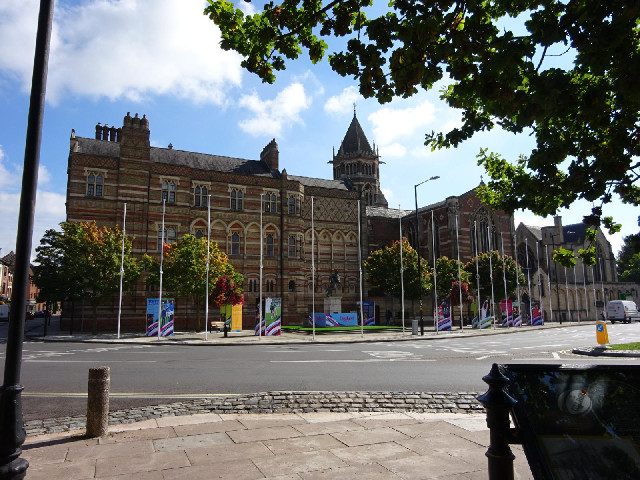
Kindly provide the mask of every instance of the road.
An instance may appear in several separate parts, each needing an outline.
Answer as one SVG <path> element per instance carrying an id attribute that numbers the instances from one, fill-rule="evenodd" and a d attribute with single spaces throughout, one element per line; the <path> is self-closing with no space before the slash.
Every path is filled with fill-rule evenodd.
<path id="1" fill-rule="evenodd" d="M 81 414 L 86 410 L 87 375 L 90 367 L 108 365 L 111 369 L 111 408 L 115 409 L 171 402 L 176 399 L 267 391 L 485 391 L 487 386 L 481 380 L 494 362 L 504 363 L 639 364 L 640 359 L 594 358 L 570 354 L 571 348 L 595 345 L 595 329 L 593 324 L 541 330 L 522 330 L 513 334 L 372 343 L 280 345 L 215 346 L 137 345 L 24 342 L 22 380 L 24 386 L 23 405 L 25 420 Z M 640 341 L 640 322 L 629 325 L 609 325 L 609 336 L 613 343 Z M 0 364 L 4 370 L 4 345 L 0 345 Z"/>

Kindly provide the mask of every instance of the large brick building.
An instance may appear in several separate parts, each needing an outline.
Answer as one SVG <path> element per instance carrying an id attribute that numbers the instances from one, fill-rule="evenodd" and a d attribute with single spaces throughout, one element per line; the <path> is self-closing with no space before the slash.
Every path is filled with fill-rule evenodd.
<path id="1" fill-rule="evenodd" d="M 127 203 L 127 234 L 134 237 L 133 254 L 158 255 L 161 240 L 162 200 L 166 201 L 164 238 L 169 244 L 187 233 L 206 237 L 208 195 L 211 203 L 211 237 L 228 256 L 235 269 L 244 275 L 245 302 L 243 324 L 246 329 L 254 326 L 260 274 L 260 215 L 262 211 L 263 276 L 262 295 L 283 298 L 283 324 L 300 323 L 313 308 L 312 300 L 315 296 L 315 311 L 322 311 L 330 274 L 337 270 L 342 280 L 339 289 L 343 311 L 355 311 L 360 297 L 358 251 L 359 243 L 363 259 L 372 250 L 398 239 L 398 217 L 402 217 L 403 233 L 415 244 L 415 212 L 390 209 L 380 187 L 379 156 L 375 147 L 371 147 L 355 114 L 337 153 L 332 157 L 333 180 L 295 176 L 279 169 L 279 151 L 275 139 L 265 146 L 258 160 L 240 159 L 150 146 L 149 120 L 126 114 L 121 128 L 97 124 L 93 138 L 79 137 L 72 130 L 68 163 L 67 222 L 95 220 L 99 225 L 122 225 L 123 204 Z M 506 253 L 513 252 L 514 225 L 512 216 L 502 212 L 491 211 L 481 203 L 473 190 L 420 209 L 420 254 L 427 259 L 441 255 L 456 258 L 459 244 L 461 261 L 468 261 L 475 252 L 474 220 L 478 241 L 478 252 L 496 247 L 504 235 Z M 136 289 L 123 295 L 122 329 L 143 331 L 145 325 L 146 298 L 158 293 L 146 290 L 142 279 Z M 177 299 L 176 329 L 194 329 L 196 314 L 186 299 Z M 114 299 L 99 310 L 101 330 L 115 329 L 118 299 Z M 312 204 L 315 239 L 315 293 L 312 288 Z M 373 298 L 382 309 L 394 305 L 391 298 Z M 368 288 L 365 284 L 362 297 L 368 301 Z"/>

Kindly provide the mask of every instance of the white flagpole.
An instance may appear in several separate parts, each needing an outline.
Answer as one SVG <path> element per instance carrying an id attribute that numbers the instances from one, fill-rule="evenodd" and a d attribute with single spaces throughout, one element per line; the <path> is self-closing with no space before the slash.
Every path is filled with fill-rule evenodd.
<path id="1" fill-rule="evenodd" d="M 209 280 L 210 258 L 210 203 L 211 195 L 207 195 L 208 203 L 207 232 L 207 250 L 206 273 L 206 280 L 205 303 L 205 341 L 209 340 L 208 339 L 208 326 L 209 304 Z"/>
<path id="2" fill-rule="evenodd" d="M 536 253 L 537 267 L 536 271 L 537 277 L 537 288 L 540 306 L 540 311 L 542 324 L 544 324 L 544 312 L 542 300 L 541 283 L 540 269 L 539 248 L 539 242 L 537 239 L 536 244 Z"/>
<path id="3" fill-rule="evenodd" d="M 458 223 L 458 214 L 455 218 L 456 222 L 456 244 L 458 267 L 458 274 L 459 292 L 460 314 L 460 329 L 463 329 L 463 313 L 461 283 L 461 276 L 460 257 Z"/>
<path id="4" fill-rule="evenodd" d="M 474 221 L 475 247 L 476 271 L 477 296 L 477 305 L 478 325 L 480 329 L 481 323 L 480 325 L 481 318 L 480 314 L 482 306 L 481 302 L 480 289 L 480 277 L 479 273 L 478 252 L 478 245 L 477 224 L 475 220 Z"/>
<path id="5" fill-rule="evenodd" d="M 594 311 L 595 319 L 597 322 L 598 318 L 598 315 L 596 293 L 596 287 L 595 270 L 593 265 L 591 266 L 592 274 L 592 283 L 593 291 L 594 307 Z"/>
<path id="6" fill-rule="evenodd" d="M 364 328 L 363 299 L 363 295 L 362 266 L 361 243 L 361 233 L 360 210 L 360 200 L 358 200 L 358 253 L 359 273 L 360 295 L 360 305 L 361 327 L 361 337 L 364 338 Z"/>
<path id="7" fill-rule="evenodd" d="M 160 252 L 161 252 L 159 274 L 159 296 L 158 319 L 158 340 L 162 339 L 161 338 L 161 328 L 162 300 L 162 293 L 163 271 L 163 259 L 164 243 L 165 221 L 165 209 L 166 199 L 163 198 L 163 203 L 161 231 L 161 235 Z"/>
<path id="8" fill-rule="evenodd" d="M 122 240 L 121 261 L 120 275 L 119 290 L 119 304 L 117 322 L 117 338 L 120 339 L 121 320 L 122 290 L 123 286 L 124 264 L 125 237 L 126 235 L 126 203 L 124 203 L 123 222 Z"/>
<path id="9" fill-rule="evenodd" d="M 435 235 L 434 212 L 432 209 L 431 213 L 431 217 L 432 229 L 431 228 L 432 236 L 432 241 L 433 259 L 434 267 L 433 265 L 434 279 L 434 322 L 437 335 L 439 333 L 438 316 L 438 309 L 437 286 L 437 276 L 435 244 Z"/>
<path id="10" fill-rule="evenodd" d="M 312 338 L 315 342 L 315 243 L 314 236 L 315 238 L 314 221 L 314 197 L 311 197 L 311 260 L 312 266 L 311 270 L 312 278 Z"/>
<path id="11" fill-rule="evenodd" d="M 488 225 L 487 227 L 488 241 L 490 268 L 491 297 L 492 302 L 491 303 L 491 309 L 493 317 L 492 324 L 495 329 L 496 312 L 495 309 L 494 279 L 493 278 L 492 255 L 490 254 L 492 253 L 491 234 L 490 228 Z"/>
<path id="12" fill-rule="evenodd" d="M 509 323 L 508 301 L 506 273 L 506 266 L 504 250 L 504 245 L 503 232 L 501 232 L 501 245 L 503 265 L 503 282 L 504 286 L 505 304 L 505 312 L 507 320 L 507 325 L 508 329 L 513 321 L 513 307 L 512 308 L 512 321 Z"/>
<path id="13" fill-rule="evenodd" d="M 570 320 L 573 320 L 570 307 L 568 291 L 568 282 L 567 269 L 568 268 L 564 267 L 565 281 L 565 290 L 566 294 L 567 312 L 568 310 Z"/>
<path id="14" fill-rule="evenodd" d="M 518 313 L 522 321 L 522 314 L 521 295 L 519 279 L 518 271 L 519 269 L 517 249 L 517 238 L 515 234 L 513 236 L 513 242 L 515 258 L 516 268 L 516 275 L 517 291 Z M 521 326 L 521 321 L 520 324 Z"/>
<path id="15" fill-rule="evenodd" d="M 607 302 L 605 294 L 604 285 L 604 275 L 603 260 L 601 257 L 598 262 L 600 272 L 601 282 L 601 288 L 603 300 L 603 312 L 606 312 Z"/>
<path id="16" fill-rule="evenodd" d="M 586 274 L 585 267 L 584 263 L 582 263 L 583 275 L 583 285 L 585 296 L 586 321 L 587 320 L 589 319 L 589 307 L 588 294 L 586 284 Z"/>
<path id="17" fill-rule="evenodd" d="M 403 336 L 405 333 L 405 328 L 404 305 L 404 283 L 403 274 L 404 270 L 403 263 L 403 249 L 402 226 L 402 221 L 401 206 L 399 203 L 399 229 L 400 251 L 400 269 L 401 291 L 401 310 L 402 326 L 402 330 Z"/>
<path id="18" fill-rule="evenodd" d="M 578 322 L 580 322 L 580 311 L 578 301 L 578 292 L 576 275 L 576 271 L 575 264 L 573 268 L 574 282 L 574 295 L 575 293 L 574 302 L 574 306 L 577 312 Z"/>
<path id="19" fill-rule="evenodd" d="M 261 340 L 262 332 L 262 323 L 263 313 L 262 309 L 263 293 L 263 200 L 264 194 L 260 194 L 260 239 L 259 243 L 260 251 L 260 261 L 259 270 L 260 276 L 259 281 L 260 285 L 259 290 L 259 306 L 258 310 L 259 314 L 258 324 L 259 334 L 259 340 Z"/>
<path id="20" fill-rule="evenodd" d="M 551 274 L 549 258 L 548 251 L 548 245 L 545 245 L 545 251 L 547 267 L 547 278 L 549 297 L 550 319 L 551 322 L 553 322 L 553 309 L 552 302 L 551 281 L 550 283 Z"/>
<path id="21" fill-rule="evenodd" d="M 532 312 L 532 307 L 533 301 L 532 296 L 530 276 L 530 271 L 528 251 L 528 237 L 525 237 L 526 262 L 527 266 L 527 281 L 529 297 L 529 320 L 532 324 L 533 321 Z"/>

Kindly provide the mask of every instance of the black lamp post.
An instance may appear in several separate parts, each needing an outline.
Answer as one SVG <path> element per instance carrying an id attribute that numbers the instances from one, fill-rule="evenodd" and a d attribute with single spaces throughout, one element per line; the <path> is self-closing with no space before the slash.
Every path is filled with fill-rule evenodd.
<path id="1" fill-rule="evenodd" d="M 416 228 L 416 247 L 418 259 L 418 271 L 419 293 L 420 301 L 419 299 L 420 319 L 420 323 L 421 335 L 424 335 L 424 325 L 423 314 L 422 293 L 421 269 L 420 254 L 420 246 L 419 239 L 420 241 L 419 226 L 418 210 L 417 195 L 417 187 L 429 181 L 439 179 L 439 176 L 433 176 L 428 179 L 419 183 L 414 186 L 415 206 Z M 435 270 L 435 264 L 434 267 Z"/>
<path id="2" fill-rule="evenodd" d="M 53 0 L 41 0 L 38 22 L 27 130 L 21 195 L 16 244 L 16 255 L 12 296 L 12 307 L 8 327 L 4 379 L 0 392 L 0 479 L 24 479 L 29 462 L 20 456 L 22 452 L 21 447 L 25 439 L 25 433 L 21 402 L 21 394 L 23 387 L 20 383 L 20 378 L 27 296 L 29 281 L 29 269 L 34 219 L 41 138 L 50 38 L 53 15 Z"/>
<path id="3" fill-rule="evenodd" d="M 556 291 L 557 301 L 557 308 L 559 323 L 562 324 L 562 317 L 559 313 L 559 309 L 560 305 L 559 297 L 558 276 L 557 263 L 554 257 L 555 280 Z M 558 233 L 551 233 L 552 247 L 552 258 L 553 256 L 553 251 L 555 251 L 555 237 L 561 235 Z"/>

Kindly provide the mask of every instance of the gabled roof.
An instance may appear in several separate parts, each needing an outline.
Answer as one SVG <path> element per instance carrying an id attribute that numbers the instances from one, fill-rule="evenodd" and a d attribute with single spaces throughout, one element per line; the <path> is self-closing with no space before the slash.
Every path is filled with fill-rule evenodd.
<path id="1" fill-rule="evenodd" d="M 290 180 L 299 182 L 303 185 L 311 187 L 329 188 L 333 189 L 346 190 L 351 190 L 350 186 L 346 182 L 342 180 L 329 180 L 317 178 L 305 177 L 299 176 L 289 175 L 286 177 Z"/>
<path id="2" fill-rule="evenodd" d="M 15 252 L 11 251 L 10 253 L 1 258 L 0 257 L 0 262 L 7 266 L 11 266 L 10 267 L 15 265 L 15 259 L 16 257 Z"/>
<path id="3" fill-rule="evenodd" d="M 367 217 L 371 217 L 394 218 L 402 218 L 408 214 L 413 213 L 413 211 L 409 210 L 395 209 L 383 207 L 373 206 L 366 206 L 366 213 Z"/>
<path id="4" fill-rule="evenodd" d="M 350 157 L 363 155 L 366 156 L 377 156 L 371 147 L 359 122 L 354 111 L 354 116 L 343 140 L 336 156 L 340 157 L 341 156 Z"/>
<path id="5" fill-rule="evenodd" d="M 563 225 L 563 236 L 566 243 L 580 244 L 584 243 L 587 228 L 588 228 L 586 224 L 582 223 L 576 223 L 578 224 Z"/>

